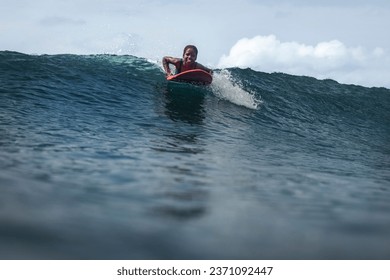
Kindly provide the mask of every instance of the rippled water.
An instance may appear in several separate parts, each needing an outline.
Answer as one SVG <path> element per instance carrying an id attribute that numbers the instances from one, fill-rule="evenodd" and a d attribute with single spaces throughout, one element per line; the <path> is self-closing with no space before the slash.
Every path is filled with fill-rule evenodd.
<path id="1" fill-rule="evenodd" d="M 69 55 L 33 56 L 10 52 L 0 52 L 0 258 L 110 259 L 377 259 L 390 257 L 390 90 L 339 84 L 333 81 L 286 75 L 281 73 L 268 74 L 245 69 L 215 70 L 213 85 L 205 87 L 167 83 L 159 66 L 142 58 L 104 55 L 84 56 Z"/>

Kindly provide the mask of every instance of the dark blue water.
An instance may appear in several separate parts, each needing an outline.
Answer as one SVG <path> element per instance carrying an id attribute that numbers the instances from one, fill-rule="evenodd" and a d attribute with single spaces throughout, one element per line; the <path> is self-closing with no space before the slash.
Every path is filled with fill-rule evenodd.
<path id="1" fill-rule="evenodd" d="M 0 259 L 316 259 L 390 259 L 390 89 L 338 84 L 334 81 L 287 75 L 280 73 L 268 74 L 247 69 L 217 69 L 211 87 L 168 84 L 159 66 L 145 59 L 129 56 L 26 55 L 12 52 L 0 52 Z"/>

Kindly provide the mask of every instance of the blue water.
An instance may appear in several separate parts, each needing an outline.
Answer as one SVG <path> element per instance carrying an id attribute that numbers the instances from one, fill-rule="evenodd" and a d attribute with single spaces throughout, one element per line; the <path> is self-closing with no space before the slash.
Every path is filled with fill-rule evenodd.
<path id="1" fill-rule="evenodd" d="M 340 84 L 332 80 L 324 80 L 278 73 L 269 74 L 246 69 L 215 69 L 213 85 L 205 87 L 167 83 L 160 66 L 143 58 L 128 56 L 94 55 L 28 55 L 12 52 L 0 52 L 0 259 L 390 259 L 390 89 Z"/>

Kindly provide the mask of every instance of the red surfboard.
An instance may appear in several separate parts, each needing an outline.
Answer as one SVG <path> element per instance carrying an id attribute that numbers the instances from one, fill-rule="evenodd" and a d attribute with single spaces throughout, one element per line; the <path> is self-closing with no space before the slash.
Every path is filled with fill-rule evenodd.
<path id="1" fill-rule="evenodd" d="M 205 71 L 200 69 L 193 69 L 191 70 L 185 71 L 178 74 L 172 76 L 168 76 L 167 79 L 168 81 L 181 82 L 196 84 L 205 85 L 209 85 L 212 81 L 212 75 Z"/>

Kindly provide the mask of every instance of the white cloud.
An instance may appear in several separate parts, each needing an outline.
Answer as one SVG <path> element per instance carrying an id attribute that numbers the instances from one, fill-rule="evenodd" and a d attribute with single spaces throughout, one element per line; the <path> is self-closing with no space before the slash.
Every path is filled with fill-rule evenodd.
<path id="1" fill-rule="evenodd" d="M 385 61 L 389 61 L 389 56 L 382 48 L 377 48 L 371 51 L 366 50 L 361 47 L 348 47 L 338 40 L 333 40 L 319 43 L 315 45 L 308 45 L 296 42 L 281 42 L 273 35 L 267 36 L 256 36 L 252 38 L 244 38 L 237 41 L 228 54 L 221 57 L 218 64 L 218 68 L 236 67 L 245 68 L 249 67 L 255 70 L 267 72 L 281 72 L 298 75 L 304 75 L 313 76 L 319 78 L 331 78 L 346 83 L 354 83 L 372 86 L 389 86 L 390 83 L 386 77 L 390 77 L 390 68 L 386 65 Z"/>

